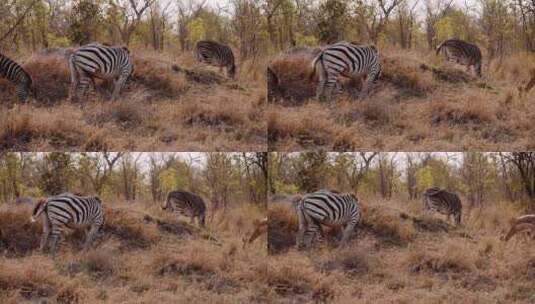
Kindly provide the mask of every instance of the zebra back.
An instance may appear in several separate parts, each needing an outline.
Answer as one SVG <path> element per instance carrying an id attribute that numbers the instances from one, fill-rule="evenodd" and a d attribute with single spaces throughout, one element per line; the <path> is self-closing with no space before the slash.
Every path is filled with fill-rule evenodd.
<path id="1" fill-rule="evenodd" d="M 234 78 L 236 72 L 235 59 L 232 50 L 229 46 L 214 41 L 205 40 L 197 42 L 196 47 L 196 56 L 198 61 L 217 66 L 226 67 L 229 77 Z"/>
<path id="2" fill-rule="evenodd" d="M 29 95 L 32 84 L 32 80 L 30 75 L 17 63 L 15 61 L 0 53 L 0 76 L 6 79 L 11 82 L 17 86 L 17 90 L 16 90 L 18 98 L 22 101 L 26 101 Z"/>
<path id="3" fill-rule="evenodd" d="M 190 192 L 186 191 L 177 190 L 175 191 L 171 191 L 168 195 L 163 209 L 171 208 L 170 209 L 181 212 L 191 212 L 196 216 L 200 215 L 204 215 L 206 211 L 206 206 L 204 200 L 199 196 Z"/>
<path id="4" fill-rule="evenodd" d="M 134 69 L 129 50 L 127 47 L 116 47 L 94 43 L 83 46 L 74 51 L 70 56 L 71 66 L 74 66 L 86 73 L 93 76 L 103 78 L 108 78 L 115 77 L 120 75 L 128 77 L 132 74 Z"/>
<path id="5" fill-rule="evenodd" d="M 320 66 L 325 73 L 329 73 L 329 70 L 333 71 L 337 71 L 338 74 L 351 75 L 351 74 L 368 73 L 373 77 L 372 81 L 376 81 L 380 76 L 382 68 L 379 59 L 378 49 L 373 45 L 361 45 L 350 42 L 343 41 L 324 47 L 312 61 L 313 72 L 311 76 L 311 80 L 315 75 L 316 71 Z"/>
<path id="6" fill-rule="evenodd" d="M 93 224 L 101 226 L 104 222 L 104 214 L 102 202 L 98 196 L 88 197 L 79 196 L 69 193 L 66 193 L 48 198 L 39 209 L 44 208 L 39 214 L 44 211 L 49 219 L 50 220 L 55 223 L 61 223 L 65 225 L 84 225 Z"/>
<path id="7" fill-rule="evenodd" d="M 480 48 L 477 45 L 470 43 L 457 39 L 448 39 L 443 42 L 438 46 L 436 50 L 436 54 L 439 55 L 442 50 L 446 49 L 450 51 L 452 55 L 458 58 L 465 58 L 469 61 L 468 64 L 473 65 L 477 64 L 481 64 L 482 56 Z"/>
<path id="8" fill-rule="evenodd" d="M 457 194 L 448 191 L 437 187 L 427 188 L 423 195 L 424 201 L 424 209 L 430 210 L 441 213 L 447 215 L 454 214 L 456 223 L 460 223 L 461 219 L 462 205 L 460 200 Z"/>
<path id="9" fill-rule="evenodd" d="M 297 204 L 297 209 L 301 212 L 307 213 L 312 218 L 325 225 L 340 225 L 348 223 L 356 224 L 360 221 L 361 215 L 361 210 L 359 202 L 356 196 L 352 194 L 343 193 L 337 193 L 327 190 L 322 190 L 305 195 Z"/>

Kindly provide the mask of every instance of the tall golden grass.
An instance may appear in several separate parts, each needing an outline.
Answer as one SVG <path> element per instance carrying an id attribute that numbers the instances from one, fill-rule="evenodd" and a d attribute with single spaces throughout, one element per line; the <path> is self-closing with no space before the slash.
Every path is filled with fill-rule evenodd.
<path id="1" fill-rule="evenodd" d="M 22 206 L 2 206 L 0 215 L 0 303 L 160 303 L 253 303 L 267 296 L 270 292 L 264 283 L 267 270 L 265 260 L 267 253 L 265 243 L 258 240 L 242 250 L 242 238 L 251 232 L 255 221 L 264 217 L 264 211 L 248 204 L 240 204 L 224 213 L 217 213 L 207 224 L 206 230 L 187 224 L 187 219 L 162 211 L 156 203 L 139 201 L 135 202 L 115 202 L 106 209 L 106 222 L 102 234 L 97 238 L 93 248 L 87 251 L 81 249 L 85 234 L 78 232 L 70 233 L 62 243 L 56 259 L 37 251 L 41 234 L 40 224 L 29 222 L 30 208 Z"/>
<path id="2" fill-rule="evenodd" d="M 535 116 L 533 105 L 535 94 L 533 89 L 535 62 L 533 54 L 520 53 L 484 64 L 484 78 L 478 79 L 472 74 L 466 73 L 464 67 L 448 63 L 428 52 L 408 51 L 387 47 L 381 51 L 383 70 L 383 76 L 367 98 L 357 99 L 347 90 L 335 101 L 320 103 L 313 99 L 297 102 L 280 101 L 269 104 L 267 113 L 269 145 L 271 150 L 284 151 L 294 151 L 314 147 L 340 151 L 359 149 L 391 151 L 409 150 L 415 151 L 478 150 L 482 151 L 501 150 L 529 150 L 535 147 L 534 127 L 531 122 Z M 291 72 L 283 70 L 299 67 L 303 75 L 310 66 L 305 64 L 291 64 L 286 62 L 277 66 L 283 75 Z M 301 58 L 285 58 L 290 61 L 301 62 Z"/>
<path id="3" fill-rule="evenodd" d="M 0 81 L 0 148 L 18 151 L 85 150 L 192 151 L 222 151 L 267 150 L 266 127 L 264 116 L 264 99 L 250 98 L 249 88 L 240 85 L 241 79 L 230 81 L 208 68 L 198 68 L 191 54 L 176 56 L 142 50 L 133 50 L 135 73 L 122 92 L 118 101 L 112 102 L 105 96 L 91 90 L 86 98 L 75 104 L 68 102 L 70 76 L 66 58 L 57 54 L 36 54 L 26 59 L 23 65 L 34 79 L 33 96 L 29 104 L 20 104 L 16 99 L 13 86 L 6 81 Z M 110 91 L 110 84 L 97 81 L 97 85 Z M 173 64 L 194 74 L 174 71 Z"/>
<path id="4" fill-rule="evenodd" d="M 481 209 L 464 210 L 462 226 L 457 227 L 445 221 L 442 215 L 426 215 L 420 208 L 421 202 L 394 198 L 388 201 L 372 196 L 363 199 L 363 219 L 357 228 L 357 233 L 347 246 L 337 247 L 336 233 L 332 234 L 326 242 L 304 251 L 296 251 L 295 244 L 286 240 L 294 240 L 297 229 L 296 217 L 290 205 L 268 205 L 270 228 L 268 237 L 270 250 L 269 283 L 273 290 L 273 302 L 288 303 L 298 302 L 303 303 L 330 302 L 335 303 L 528 303 L 535 301 L 535 249 L 532 242 L 518 235 L 508 243 L 500 240 L 510 226 L 510 220 L 522 213 L 522 208 L 505 202 L 490 204 Z"/>

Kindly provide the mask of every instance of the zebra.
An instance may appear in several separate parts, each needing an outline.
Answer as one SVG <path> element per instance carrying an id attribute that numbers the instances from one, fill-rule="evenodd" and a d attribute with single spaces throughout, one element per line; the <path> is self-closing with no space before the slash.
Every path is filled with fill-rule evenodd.
<path id="1" fill-rule="evenodd" d="M 482 77 L 482 56 L 480 48 L 476 45 L 457 39 L 448 39 L 443 42 L 438 46 L 436 50 L 436 54 L 439 55 L 442 50 L 446 56 L 446 60 L 457 63 L 463 65 L 467 66 L 467 71 L 470 71 L 471 67 L 473 66 L 478 77 Z"/>
<path id="2" fill-rule="evenodd" d="M 307 194 L 298 200 L 295 205 L 299 225 L 299 229 L 296 241 L 298 249 L 304 247 L 309 247 L 313 239 L 317 237 L 319 241 L 323 238 L 323 233 L 321 225 L 332 226 L 340 226 L 345 225 L 341 242 L 341 244 L 345 244 L 351 236 L 356 226 L 361 221 L 361 209 L 360 204 L 357 198 L 354 194 L 342 193 L 337 193 L 327 190 L 321 190 L 316 192 Z"/>
<path id="3" fill-rule="evenodd" d="M 0 53 L 0 77 L 5 78 L 11 82 L 16 85 L 16 93 L 19 100 L 23 102 L 27 101 L 28 97 L 29 97 L 32 85 L 32 79 L 30 75 L 17 63 L 11 59 L 4 55 Z"/>
<path id="4" fill-rule="evenodd" d="M 58 243 L 63 231 L 66 227 L 71 229 L 86 228 L 90 227 L 86 235 L 84 249 L 88 249 L 97 233 L 104 223 L 104 212 L 101 199 L 97 196 L 85 197 L 69 193 L 62 193 L 62 194 L 44 199 L 40 199 L 34 207 L 31 218 L 31 222 L 36 222 L 40 216 L 43 218 L 43 234 L 40 245 L 40 250 L 44 252 L 49 242 L 49 237 L 52 241 L 51 248 L 52 255 L 55 256 Z"/>
<path id="5" fill-rule="evenodd" d="M 360 45 L 353 43 L 342 41 L 325 47 L 312 61 L 312 68 L 311 79 L 318 73 L 319 75 L 319 83 L 317 89 L 317 98 L 323 102 L 326 98 L 330 99 L 334 88 L 339 86 L 338 79 L 340 75 L 347 77 L 352 77 L 360 75 L 368 75 L 361 92 L 361 96 L 366 95 L 369 91 L 372 83 L 376 83 L 381 75 L 382 69 L 377 48 L 372 45 Z"/>
<path id="6" fill-rule="evenodd" d="M 226 66 L 227 75 L 229 78 L 234 79 L 236 72 L 235 59 L 232 50 L 229 46 L 213 41 L 204 40 L 197 42 L 195 50 L 196 57 L 198 62 L 222 68 Z"/>
<path id="7" fill-rule="evenodd" d="M 516 218 L 513 223 L 511 228 L 507 234 L 503 239 L 507 242 L 513 236 L 517 233 L 520 232 L 525 231 L 529 233 L 532 239 L 535 239 L 535 214 L 531 214 L 522 216 Z"/>
<path id="8" fill-rule="evenodd" d="M 199 196 L 193 193 L 185 191 L 180 190 L 170 191 L 167 198 L 162 206 L 162 209 L 177 212 L 185 216 L 189 216 L 191 219 L 190 223 L 193 224 L 196 216 L 198 223 L 203 228 L 205 225 L 206 205 L 203 199 Z"/>
<path id="9" fill-rule="evenodd" d="M 113 100 L 117 99 L 121 90 L 130 76 L 132 75 L 134 68 L 128 47 L 113 47 L 96 43 L 92 43 L 81 47 L 74 51 L 69 58 L 69 64 L 71 76 L 71 82 L 70 95 L 71 101 L 77 101 L 78 97 L 77 91 L 80 87 L 84 96 L 90 83 L 96 89 L 94 78 L 114 81 L 114 86 L 111 98 Z"/>
<path id="10" fill-rule="evenodd" d="M 448 221 L 450 220 L 450 216 L 453 215 L 456 225 L 460 225 L 461 221 L 462 209 L 462 205 L 458 195 L 456 194 L 437 187 L 431 187 L 426 190 L 423 194 L 424 211 L 429 212 L 434 211 L 443 214 L 447 216 Z"/>

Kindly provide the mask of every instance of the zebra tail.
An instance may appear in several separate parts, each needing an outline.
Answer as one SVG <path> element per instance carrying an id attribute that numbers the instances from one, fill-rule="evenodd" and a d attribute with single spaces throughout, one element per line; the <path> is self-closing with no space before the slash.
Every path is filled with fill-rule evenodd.
<path id="1" fill-rule="evenodd" d="M 69 66 L 71 77 L 71 83 L 74 83 L 76 80 L 77 82 L 77 72 L 75 67 L 74 58 L 75 57 L 74 54 L 71 53 L 69 56 L 69 58 L 68 63 L 69 61 Z"/>
<path id="2" fill-rule="evenodd" d="M 321 51 L 320 54 L 317 55 L 312 62 L 311 67 L 309 72 L 308 77 L 309 82 L 313 82 L 317 72 L 318 66 L 318 61 L 319 63 L 323 56 L 323 54 Z"/>

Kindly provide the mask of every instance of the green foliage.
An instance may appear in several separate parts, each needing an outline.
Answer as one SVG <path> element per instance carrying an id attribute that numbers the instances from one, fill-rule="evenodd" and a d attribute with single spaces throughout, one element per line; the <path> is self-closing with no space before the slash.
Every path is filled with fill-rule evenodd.
<path id="1" fill-rule="evenodd" d="M 310 35 L 306 35 L 299 33 L 297 33 L 296 36 L 296 40 L 297 46 L 301 46 L 314 47 L 318 45 L 318 39 L 315 37 Z"/>
<path id="2" fill-rule="evenodd" d="M 346 0 L 327 0 L 320 5 L 318 12 L 317 21 L 318 31 L 317 36 L 319 41 L 326 43 L 330 43 L 341 40 L 343 39 L 348 20 L 349 22 L 348 6 Z"/>
<path id="3" fill-rule="evenodd" d="M 206 30 L 204 25 L 204 21 L 201 19 L 195 19 L 188 24 L 188 30 L 190 34 L 190 41 L 192 45 L 201 40 L 206 36 Z"/>
<path id="4" fill-rule="evenodd" d="M 53 153 L 46 154 L 44 158 L 43 169 L 39 179 L 39 186 L 46 195 L 56 195 L 70 190 L 73 182 L 73 171 L 71 155 L 69 153 L 51 152 Z"/>
<path id="5" fill-rule="evenodd" d="M 478 30 L 472 19 L 463 12 L 459 10 L 451 10 L 448 14 L 437 22 L 435 26 L 436 26 L 437 37 L 438 41 L 443 41 L 450 38 L 456 38 L 468 41 L 477 41 L 478 34 Z"/>
<path id="6" fill-rule="evenodd" d="M 94 40 L 94 36 L 96 32 L 95 29 L 99 27 L 103 19 L 101 11 L 100 4 L 97 2 L 86 0 L 79 0 L 74 2 L 71 13 L 69 17 L 68 37 L 73 43 L 81 45 L 86 44 Z"/>

